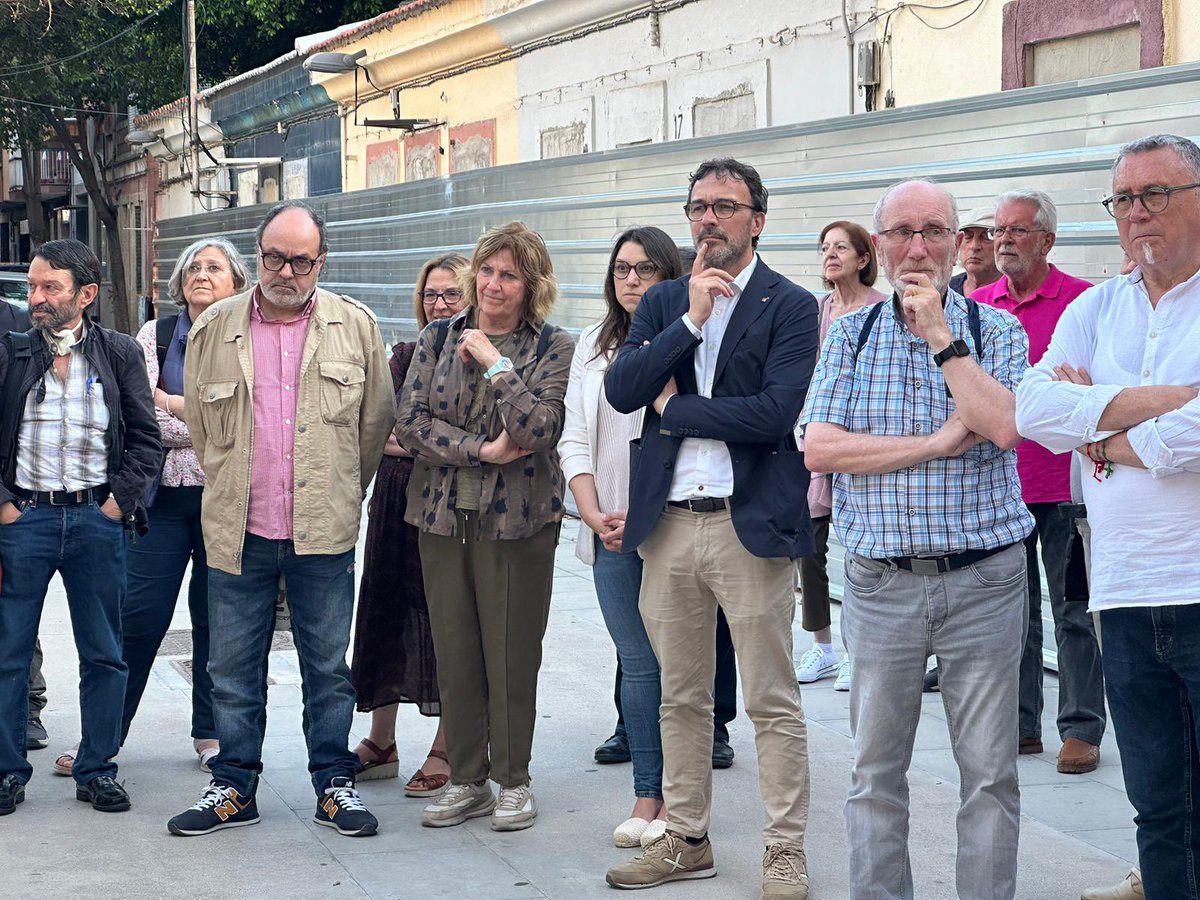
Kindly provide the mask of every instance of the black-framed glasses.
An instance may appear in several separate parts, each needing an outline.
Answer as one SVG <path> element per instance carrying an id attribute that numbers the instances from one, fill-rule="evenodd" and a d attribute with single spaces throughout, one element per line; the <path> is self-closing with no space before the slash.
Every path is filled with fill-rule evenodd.
<path id="1" fill-rule="evenodd" d="M 895 245 L 908 244 L 915 235 L 921 235 L 924 241 L 929 244 L 936 244 L 943 243 L 956 234 L 954 230 L 946 227 L 934 226 L 928 226 L 922 229 L 914 229 L 904 226 L 896 228 L 884 230 L 878 233 L 881 238 Z"/>
<path id="2" fill-rule="evenodd" d="M 309 274 L 312 270 L 323 258 L 323 254 L 314 259 L 304 256 L 286 257 L 276 253 L 269 252 L 260 252 L 260 258 L 264 267 L 269 271 L 276 272 L 281 271 L 284 265 L 289 265 L 294 275 L 302 276 Z"/>
<path id="3" fill-rule="evenodd" d="M 1045 229 L 1037 228 L 1031 228 L 1023 226 L 998 226 L 987 229 L 988 238 L 992 239 L 1001 238 L 1007 235 L 1016 240 L 1020 240 L 1032 233 L 1045 231 Z"/>
<path id="4" fill-rule="evenodd" d="M 1107 212 L 1114 218 L 1120 220 L 1127 218 L 1133 213 L 1134 201 L 1140 200 L 1145 210 L 1150 213 L 1159 213 L 1167 208 L 1171 195 L 1179 191 L 1200 188 L 1200 182 L 1176 186 L 1159 186 L 1151 187 L 1139 193 L 1117 193 L 1101 201 Z"/>
<path id="5" fill-rule="evenodd" d="M 688 219 L 695 222 L 701 221 L 707 210 L 711 208 L 715 217 L 719 219 L 728 219 L 734 216 L 739 209 L 746 208 L 756 212 L 760 209 L 753 205 L 725 199 L 720 199 L 711 203 L 695 200 L 685 204 L 683 208 Z"/>
<path id="6" fill-rule="evenodd" d="M 659 270 L 658 265 L 651 261 L 647 260 L 631 265 L 627 262 L 618 260 L 613 265 L 613 275 L 618 278 L 626 278 L 631 271 L 635 272 L 639 279 L 646 280 L 653 277 Z"/>
<path id="7" fill-rule="evenodd" d="M 422 302 L 424 306 L 432 307 L 441 299 L 448 305 L 454 305 L 463 301 L 465 295 L 461 289 L 455 288 L 451 288 L 444 291 L 437 291 L 430 289 L 423 290 L 421 293 Z"/>

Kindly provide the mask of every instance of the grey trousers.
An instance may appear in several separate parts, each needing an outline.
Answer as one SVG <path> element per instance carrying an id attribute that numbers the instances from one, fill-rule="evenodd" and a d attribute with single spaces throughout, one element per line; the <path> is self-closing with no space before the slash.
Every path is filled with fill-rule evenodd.
<path id="1" fill-rule="evenodd" d="M 845 810 L 848 833 L 851 895 L 856 900 L 910 900 L 915 896 L 908 849 L 909 797 L 907 778 L 921 706 L 922 680 L 928 655 L 938 656 L 942 700 L 961 780 L 956 881 L 959 900 L 1010 900 L 1015 894 L 1020 806 L 1017 773 L 1019 663 L 1027 624 L 1026 565 L 1024 547 L 1018 544 L 966 568 L 934 576 L 917 575 L 887 562 L 847 554 L 842 622 L 846 645 L 856 664 L 849 697 L 855 758 Z"/>
<path id="2" fill-rule="evenodd" d="M 30 719 L 39 717 L 47 702 L 46 696 L 47 685 L 42 673 L 43 655 L 39 640 L 35 644 L 30 673 L 28 700 L 28 715 Z"/>

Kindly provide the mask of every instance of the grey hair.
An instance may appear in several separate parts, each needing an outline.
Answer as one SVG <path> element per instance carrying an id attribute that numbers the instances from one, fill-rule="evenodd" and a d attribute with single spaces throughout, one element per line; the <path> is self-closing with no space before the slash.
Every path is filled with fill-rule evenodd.
<path id="1" fill-rule="evenodd" d="M 996 209 L 1006 202 L 1024 202 L 1033 203 L 1037 208 L 1035 223 L 1037 227 L 1047 232 L 1056 233 L 1058 219 L 1056 206 L 1052 199 L 1044 192 L 1031 189 L 1013 189 L 1003 193 L 996 199 Z"/>
<path id="2" fill-rule="evenodd" d="M 923 178 L 915 178 L 901 181 L 889 186 L 878 199 L 873 212 L 873 229 L 877 234 L 882 228 L 882 215 L 886 204 L 891 195 L 899 189 L 914 184 L 926 184 L 932 186 L 945 195 L 949 201 L 952 221 L 948 227 L 957 232 L 959 223 L 957 207 L 957 203 L 953 195 L 940 184 L 931 179 Z"/>
<path id="3" fill-rule="evenodd" d="M 241 291 L 252 281 L 246 265 L 241 255 L 231 242 L 224 238 L 213 237 L 198 240 L 186 247 L 177 260 L 167 283 L 167 295 L 175 304 L 184 302 L 182 285 L 187 268 L 191 265 L 198 253 L 207 248 L 212 247 L 222 252 L 228 261 L 233 278 L 234 290 Z"/>
<path id="4" fill-rule="evenodd" d="M 270 208 L 256 230 L 256 244 L 261 248 L 263 236 L 267 227 L 278 216 L 284 212 L 293 209 L 302 210 L 307 214 L 317 229 L 319 236 L 318 256 L 328 253 L 328 234 L 326 222 L 323 216 L 307 203 L 299 200 L 288 200 L 279 203 Z"/>
<path id="5" fill-rule="evenodd" d="M 1162 133 L 1147 136 L 1127 143 L 1120 148 L 1113 163 L 1112 174 L 1115 175 L 1117 168 L 1128 156 L 1163 149 L 1173 149 L 1192 171 L 1195 177 L 1200 181 L 1200 146 L 1191 140 L 1177 135 Z"/>

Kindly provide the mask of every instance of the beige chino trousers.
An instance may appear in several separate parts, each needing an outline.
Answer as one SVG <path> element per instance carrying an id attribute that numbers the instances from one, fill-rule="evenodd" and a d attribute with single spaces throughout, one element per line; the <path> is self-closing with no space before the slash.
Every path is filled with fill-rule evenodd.
<path id="1" fill-rule="evenodd" d="M 661 668 L 662 699 L 660 717 L 664 761 L 663 790 L 670 830 L 695 839 L 707 834 L 711 814 L 713 713 L 712 687 L 715 667 L 715 631 L 718 605 L 725 611 L 738 663 L 746 712 L 755 727 L 760 786 L 766 813 L 764 843 L 803 848 L 810 793 L 806 725 L 792 665 L 792 624 L 795 610 L 793 562 L 785 558 L 765 559 L 749 554 L 736 535 L 729 510 L 700 514 L 669 507 L 638 551 L 644 562 L 639 608 Z"/>

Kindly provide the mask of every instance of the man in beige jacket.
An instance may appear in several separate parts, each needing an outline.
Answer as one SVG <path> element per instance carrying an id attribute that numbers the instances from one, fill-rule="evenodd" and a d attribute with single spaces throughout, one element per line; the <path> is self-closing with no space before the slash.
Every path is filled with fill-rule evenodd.
<path id="1" fill-rule="evenodd" d="M 373 314 L 359 302 L 316 287 L 328 251 L 325 221 L 309 206 L 291 200 L 271 208 L 257 230 L 258 285 L 211 307 L 191 327 L 185 364 L 185 418 L 207 482 L 202 501 L 202 522 L 210 572 L 209 603 L 214 714 L 222 752 L 211 763 L 212 780 L 197 803 L 167 824 L 173 835 L 196 835 L 259 821 L 255 800 L 265 728 L 267 660 L 272 637 L 278 581 L 285 576 L 304 691 L 304 730 L 317 806 L 313 821 L 354 837 L 376 834 L 377 823 L 354 790 L 357 757 L 347 748 L 355 697 L 346 663 L 354 593 L 354 555 L 362 502 L 394 422 L 394 398 L 385 349 Z"/>

